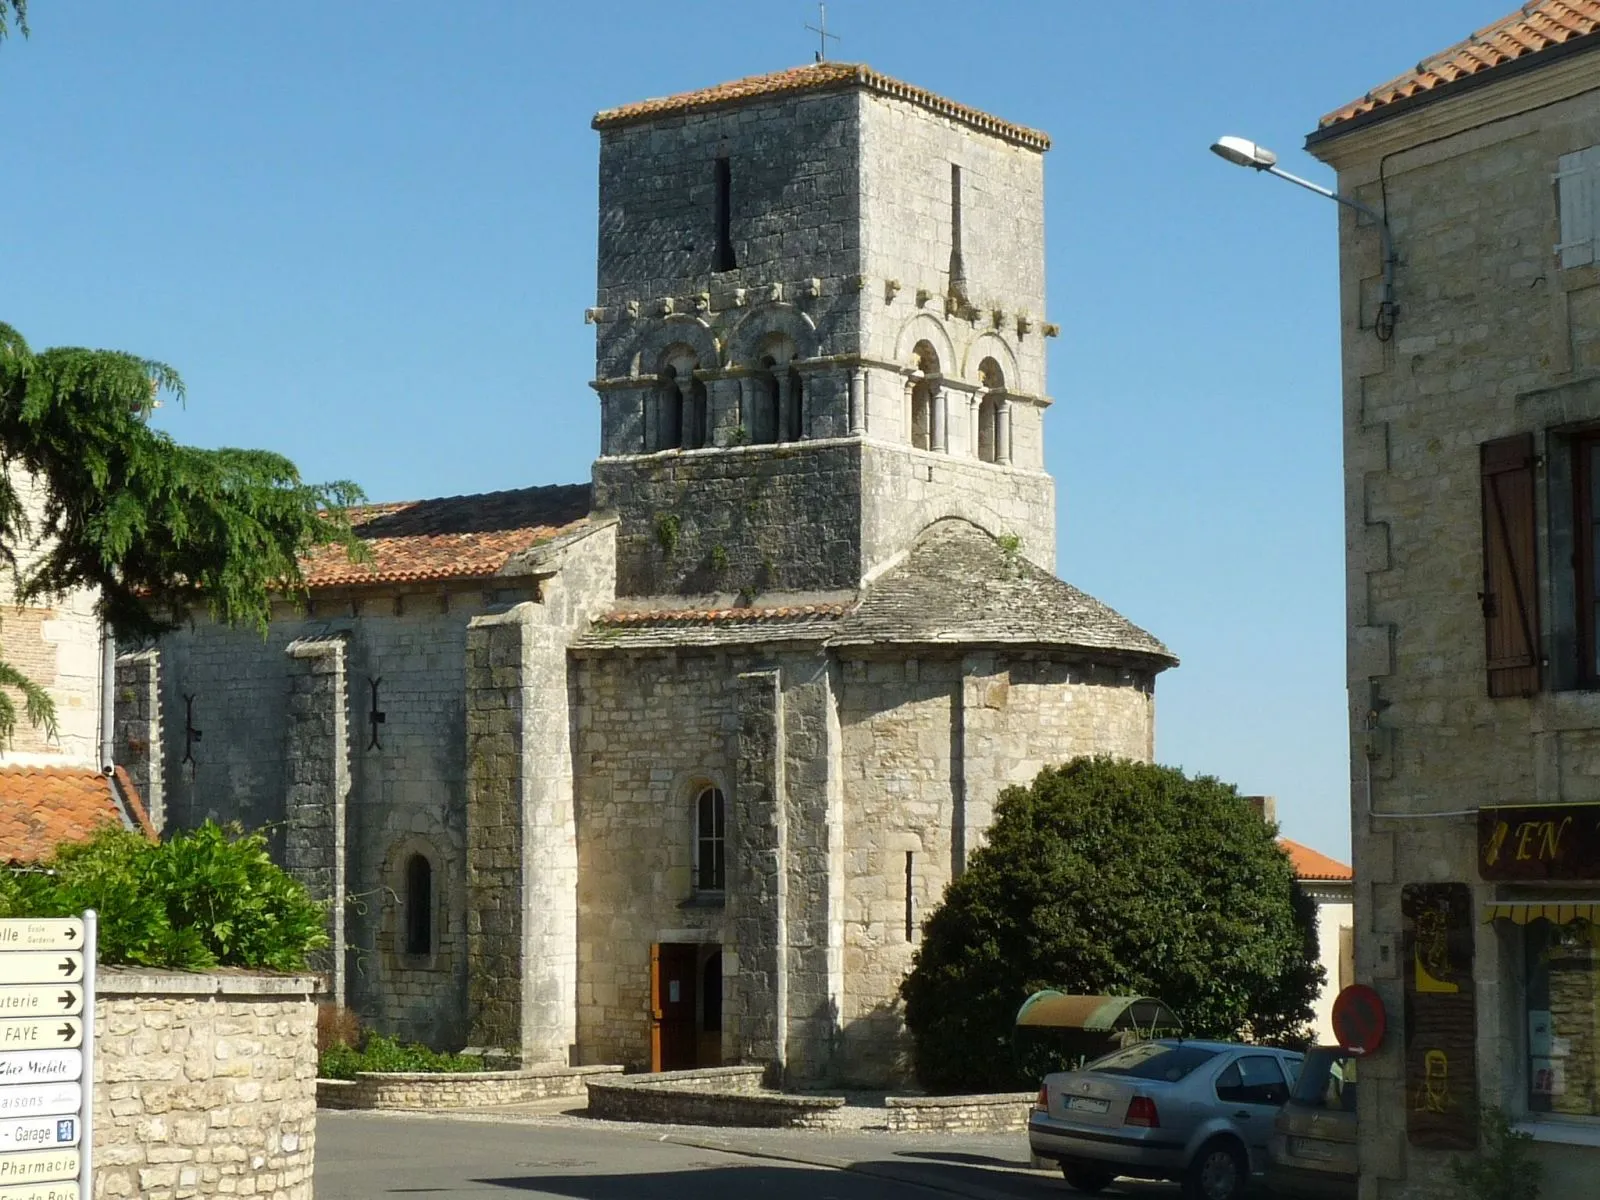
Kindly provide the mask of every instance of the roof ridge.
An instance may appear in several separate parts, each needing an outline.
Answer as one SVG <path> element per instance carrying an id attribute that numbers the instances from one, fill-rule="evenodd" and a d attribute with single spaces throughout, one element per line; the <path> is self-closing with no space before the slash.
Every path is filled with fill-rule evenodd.
<path id="1" fill-rule="evenodd" d="M 598 111 L 590 123 L 595 130 L 649 120 L 671 114 L 708 110 L 771 95 L 827 90 L 848 86 L 862 86 L 878 93 L 910 101 L 984 131 L 1042 152 L 1050 147 L 1050 138 L 1044 132 L 1006 120 L 879 72 L 866 63 L 826 60 L 745 77 L 689 91 L 629 103 Z"/>

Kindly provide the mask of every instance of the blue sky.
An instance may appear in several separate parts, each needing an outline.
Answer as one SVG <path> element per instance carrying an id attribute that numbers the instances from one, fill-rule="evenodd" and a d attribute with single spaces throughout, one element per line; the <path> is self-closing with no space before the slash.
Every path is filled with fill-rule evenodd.
<path id="1" fill-rule="evenodd" d="M 242 5 L 202 0 L 32 0 L 33 37 L 0 44 L 0 108 L 8 117 L 0 211 L 0 315 L 35 344 L 125 348 L 175 365 L 191 388 L 188 405 L 159 414 L 173 435 L 195 444 L 269 447 L 292 456 L 309 479 L 352 478 L 379 500 L 584 480 L 597 443 L 592 332 L 581 319 L 594 294 L 596 109 L 810 61 L 817 7 L 799 0 L 613 0 L 604 6 L 511 0 Z M 1049 318 L 1063 329 L 1051 346 L 1047 460 L 1059 484 L 1059 572 L 1162 637 L 1184 661 L 1158 681 L 1158 758 L 1277 796 L 1284 832 L 1339 856 L 1349 853 L 1335 205 L 1210 156 L 1209 142 L 1232 131 L 1277 149 L 1289 170 L 1332 181 L 1299 147 L 1320 116 L 1510 10 L 1512 0 L 1222 0 L 1116 5 L 1059 0 L 833 0 L 828 22 L 845 40 L 831 52 L 1054 135 L 1047 163 Z"/>

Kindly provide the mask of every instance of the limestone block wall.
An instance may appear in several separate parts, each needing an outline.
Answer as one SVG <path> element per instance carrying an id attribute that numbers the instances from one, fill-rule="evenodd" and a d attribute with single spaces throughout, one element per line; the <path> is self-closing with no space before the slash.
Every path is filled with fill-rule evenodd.
<path id="1" fill-rule="evenodd" d="M 980 358 L 993 355 L 1005 370 L 1010 389 L 1037 396 L 1046 392 L 1042 328 L 1045 306 L 1043 152 L 1014 144 L 904 100 L 872 94 L 863 98 L 861 144 L 863 201 L 862 263 L 872 280 L 896 279 L 903 285 L 888 304 L 875 288 L 862 310 L 863 350 L 872 359 L 905 364 L 914 341 L 926 336 L 939 351 L 944 375 L 977 383 Z M 944 297 L 949 293 L 953 228 L 952 166 L 961 169 L 961 245 L 967 297 L 982 314 L 979 320 L 944 320 Z M 1017 316 L 1030 317 L 1029 332 L 1018 335 Z M 931 294 L 929 301 L 919 302 L 918 291 Z M 997 325 L 993 311 L 1006 314 Z"/>
<path id="2" fill-rule="evenodd" d="M 8 745 L 0 746 L 0 763 L 99 767 L 100 669 L 100 624 L 94 613 L 94 593 L 84 591 L 38 599 L 19 607 L 9 572 L 0 578 L 0 628 L 3 632 L 5 659 L 47 690 L 55 704 L 58 729 L 54 740 L 21 718 Z M 13 467 L 9 476 L 30 519 L 36 524 L 43 513 L 44 493 L 25 472 Z M 18 547 L 19 566 L 25 571 L 42 556 L 42 546 Z"/>
<path id="3" fill-rule="evenodd" d="M 162 756 L 169 828 L 190 828 L 209 817 L 269 830 L 277 852 L 284 850 L 289 790 L 290 701 L 296 661 L 286 651 L 297 639 L 344 637 L 349 768 L 347 893 L 353 898 L 346 911 L 350 1002 L 370 1025 L 384 1032 L 457 1049 L 467 1038 L 465 917 L 466 825 L 466 629 L 472 617 L 534 594 L 532 580 L 495 589 L 409 590 L 342 598 L 319 596 L 311 614 L 280 610 L 265 640 L 253 630 L 227 629 L 202 619 L 162 639 L 160 685 Z M 433 954 L 417 959 L 399 953 L 399 905 L 404 893 L 404 863 L 412 852 L 424 853 L 433 864 L 436 917 Z"/>
<path id="4" fill-rule="evenodd" d="M 268 1200 L 311 1200 L 315 1141 L 316 1089 L 314 977 L 185 974 L 102 968 L 96 1012 L 96 1078 L 94 1090 L 95 1200 L 137 1196 L 145 1200 L 222 1196 Z"/>
<path id="5" fill-rule="evenodd" d="M 907 1050 L 897 992 L 914 954 L 922 922 L 984 837 L 998 793 L 1007 785 L 1027 785 L 1042 767 L 1084 754 L 1106 753 L 1148 762 L 1153 752 L 1153 680 L 1131 670 L 1033 654 L 978 651 L 911 658 L 883 655 L 845 660 L 840 692 L 845 836 L 843 1053 L 853 1080 L 878 1083 L 905 1077 Z"/>
<path id="6" fill-rule="evenodd" d="M 595 507 L 618 513 L 618 595 L 638 595 L 822 591 L 854 588 L 864 574 L 903 550 L 927 524 L 947 516 L 963 516 L 998 536 L 1019 536 L 1023 555 L 1051 570 L 1055 560 L 1055 499 L 1053 479 L 1044 472 L 1010 468 L 873 440 L 849 439 L 599 459 L 594 465 Z"/>
<path id="7" fill-rule="evenodd" d="M 1337 167 L 1340 191 L 1386 207 L 1400 258 L 1395 284 L 1400 315 L 1393 339 L 1380 343 L 1371 329 L 1379 292 L 1380 248 L 1375 227 L 1340 212 L 1347 576 L 1357 980 L 1377 987 L 1392 1015 L 1403 1011 L 1401 888 L 1408 883 L 1459 881 L 1473 886 L 1474 907 L 1494 894 L 1478 877 L 1475 823 L 1444 814 L 1481 807 L 1597 798 L 1592 754 L 1600 744 L 1600 694 L 1566 689 L 1573 671 L 1570 557 L 1552 546 L 1551 531 L 1570 521 L 1572 502 L 1559 483 L 1559 431 L 1600 420 L 1594 316 L 1600 311 L 1600 268 L 1563 268 L 1553 250 L 1561 239 L 1554 174 L 1561 155 L 1596 144 L 1600 119 L 1595 55 L 1577 56 L 1325 143 L 1317 151 Z M 1538 456 L 1539 596 L 1546 690 L 1530 697 L 1488 698 L 1486 685 L 1480 443 L 1532 432 Z M 1444 1154 L 1407 1144 L 1403 1037 L 1393 1036 L 1362 1068 L 1362 1165 L 1378 1196 L 1407 1198 L 1433 1195 Z M 1478 1082 L 1482 1097 L 1518 1112 L 1526 1105 L 1517 939 L 1478 925 L 1474 939 Z M 1536 1146 L 1551 1194 L 1578 1194 L 1590 1185 L 1582 1151 L 1555 1144 L 1560 1134 Z M 1373 820 L 1378 813 L 1420 815 L 1406 820 Z"/>

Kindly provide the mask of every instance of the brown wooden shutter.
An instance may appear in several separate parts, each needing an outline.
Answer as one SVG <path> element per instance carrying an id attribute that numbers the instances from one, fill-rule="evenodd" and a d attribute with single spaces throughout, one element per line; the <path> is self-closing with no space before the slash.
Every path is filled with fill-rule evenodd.
<path id="1" fill-rule="evenodd" d="M 1488 696 L 1494 697 L 1523 696 L 1535 693 L 1540 688 L 1540 640 L 1536 552 L 1535 456 L 1533 434 L 1522 434 L 1481 445 L 1484 566 L 1482 602 L 1485 625 Z"/>

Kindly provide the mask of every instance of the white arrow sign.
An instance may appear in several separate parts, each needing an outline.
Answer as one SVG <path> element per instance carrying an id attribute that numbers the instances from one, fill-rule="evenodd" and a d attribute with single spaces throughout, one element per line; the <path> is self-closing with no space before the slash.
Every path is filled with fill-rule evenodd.
<path id="1" fill-rule="evenodd" d="M 37 1184 L 27 1184 L 0 1188 L 0 1200 L 80 1200 L 80 1189 L 78 1181 L 64 1181 L 55 1183 Z"/>
<path id="2" fill-rule="evenodd" d="M 74 984 L 54 986 L 22 986 L 0 987 L 0 1017 L 43 1015 L 75 1015 L 81 1011 L 83 1000 L 82 986 Z"/>
<path id="3" fill-rule="evenodd" d="M 75 1049 L 0 1053 L 0 1085 L 12 1085 L 75 1081 L 82 1077 L 82 1051 Z"/>
<path id="4" fill-rule="evenodd" d="M 78 1175 L 80 1162 L 79 1151 L 75 1148 L 0 1155 L 0 1185 L 43 1182 L 74 1179 Z"/>
<path id="5" fill-rule="evenodd" d="M 0 919 L 0 951 L 71 949 L 81 949 L 84 942 L 83 921 L 77 918 L 43 919 Z"/>
<path id="6" fill-rule="evenodd" d="M 48 952 L 0 953 L 0 984 L 35 984 L 76 982 L 82 978 L 83 968 L 82 953 L 74 951 L 61 952 Z"/>
<path id="7" fill-rule="evenodd" d="M 71 1048 L 81 1045 L 83 1023 L 76 1017 L 56 1018 L 29 1018 L 0 1021 L 0 1051 L 14 1051 L 26 1049 L 42 1049 Z"/>
<path id="8" fill-rule="evenodd" d="M 34 1150 L 55 1147 L 76 1146 L 79 1140 L 80 1124 L 76 1115 L 68 1116 L 35 1117 L 0 1120 L 0 1153 L 21 1150 Z"/>
<path id="9" fill-rule="evenodd" d="M 82 1103 L 82 1089 L 78 1082 L 53 1083 L 0 1087 L 0 1120 L 11 1117 L 68 1115 L 77 1113 Z"/>

